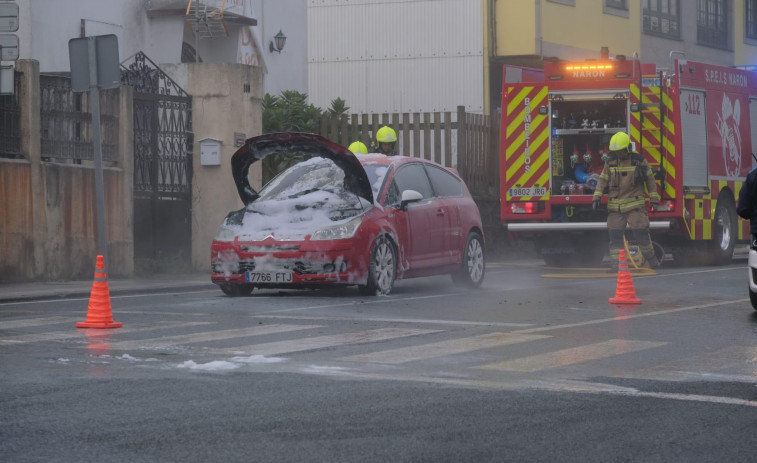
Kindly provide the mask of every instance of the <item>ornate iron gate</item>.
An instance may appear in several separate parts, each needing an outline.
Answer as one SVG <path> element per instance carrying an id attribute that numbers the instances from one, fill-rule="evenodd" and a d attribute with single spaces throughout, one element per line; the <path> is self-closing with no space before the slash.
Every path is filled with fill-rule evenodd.
<path id="1" fill-rule="evenodd" d="M 134 249 L 136 266 L 156 271 L 178 270 L 189 265 L 191 261 L 191 198 L 193 169 L 192 162 L 193 135 L 192 130 L 191 96 L 169 77 L 143 53 L 139 53 L 122 64 L 122 83 L 135 87 L 134 98 Z"/>
<path id="2" fill-rule="evenodd" d="M 19 93 L 21 89 L 21 73 L 17 72 L 13 74 L 15 81 L 14 85 L 15 91 L 12 95 L 0 95 L 0 157 L 13 158 L 24 158 L 21 149 L 21 131 L 20 127 L 21 109 L 19 101 Z"/>

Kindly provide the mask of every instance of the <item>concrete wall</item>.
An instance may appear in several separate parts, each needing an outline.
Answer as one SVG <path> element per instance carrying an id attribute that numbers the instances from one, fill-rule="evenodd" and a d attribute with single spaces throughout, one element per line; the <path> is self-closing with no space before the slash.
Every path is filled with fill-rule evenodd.
<path id="1" fill-rule="evenodd" d="M 33 60 L 18 60 L 15 68 L 23 74 L 21 86 L 18 90 L 22 113 L 21 122 L 22 150 L 25 160 L 0 160 L 0 276 L 0 281 L 39 280 L 50 281 L 92 277 L 97 253 L 97 242 L 94 169 L 90 160 L 79 164 L 43 161 L 40 154 L 40 129 L 39 64 Z M 115 276 L 127 276 L 133 273 L 132 193 L 133 171 L 133 117 L 130 87 L 122 87 L 120 91 L 119 130 L 119 156 L 115 167 L 104 168 L 106 224 L 108 247 L 107 272 Z"/>
<path id="2" fill-rule="evenodd" d="M 0 282 L 14 281 L 32 278 L 34 271 L 34 225 L 32 201 L 31 169 L 28 160 L 10 160 L 0 159 Z"/>
<path id="3" fill-rule="evenodd" d="M 210 247 L 215 233 L 229 211 L 241 209 L 243 205 L 238 195 L 232 179 L 230 164 L 231 157 L 238 148 L 234 143 L 236 133 L 244 134 L 244 139 L 262 134 L 262 115 L 263 73 L 259 67 L 230 63 L 191 63 L 187 64 L 161 66 L 168 74 L 186 80 L 186 89 L 192 96 L 193 131 L 195 137 L 193 165 L 194 169 L 192 197 L 192 267 L 197 270 L 210 270 Z M 201 166 L 199 142 L 206 138 L 214 138 L 222 141 L 221 165 Z M 250 182 L 254 189 L 261 187 L 262 171 L 258 162 L 250 170 Z"/>

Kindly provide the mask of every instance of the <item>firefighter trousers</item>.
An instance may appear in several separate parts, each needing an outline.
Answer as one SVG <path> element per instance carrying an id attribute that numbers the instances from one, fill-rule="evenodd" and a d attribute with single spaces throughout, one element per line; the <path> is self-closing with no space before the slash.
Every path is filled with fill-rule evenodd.
<path id="1" fill-rule="evenodd" d="M 627 225 L 630 227 L 632 235 L 641 253 L 647 262 L 656 261 L 655 255 L 649 232 L 649 219 L 645 207 L 638 207 L 625 212 L 610 211 L 608 215 L 607 224 L 609 236 L 609 243 L 610 257 L 612 265 L 616 265 L 619 260 L 619 253 L 620 249 L 624 248 L 624 232 Z"/>

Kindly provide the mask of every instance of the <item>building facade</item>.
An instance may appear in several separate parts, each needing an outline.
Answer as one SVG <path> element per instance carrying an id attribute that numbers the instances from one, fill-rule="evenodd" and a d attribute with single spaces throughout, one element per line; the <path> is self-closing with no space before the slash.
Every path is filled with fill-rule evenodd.
<path id="1" fill-rule="evenodd" d="M 264 93 L 268 93 L 275 96 L 286 90 L 294 90 L 306 94 L 308 90 L 307 73 L 307 42 L 308 38 L 307 29 L 306 0 L 249 0 L 258 22 L 258 26 L 251 29 L 257 38 L 257 43 L 261 44 L 267 73 L 266 73 Z M 285 46 L 281 51 L 275 51 L 275 36 L 281 32 L 286 37 Z"/>
<path id="2" fill-rule="evenodd" d="M 325 108 L 337 97 L 345 99 L 352 113 L 382 113 L 448 111 L 462 105 L 470 112 L 490 113 L 499 107 L 503 64 L 542 68 L 545 61 L 599 59 L 601 47 L 607 47 L 612 55 L 638 56 L 642 61 L 655 63 L 659 69 L 671 68 L 672 56 L 730 66 L 757 65 L 757 0 L 439 0 L 307 0 L 308 93 L 313 104 Z"/>
<path id="3" fill-rule="evenodd" d="M 124 61 L 141 51 L 157 64 L 172 64 L 184 62 L 213 62 L 236 63 L 261 67 L 266 77 L 264 93 L 278 94 L 283 90 L 307 91 L 306 0 L 23 0 L 14 0 L 19 6 L 19 58 L 39 61 L 41 73 L 69 73 L 68 41 L 73 38 L 98 35 L 114 34 L 118 37 L 120 61 Z M 275 36 L 280 30 L 286 37 L 285 46 L 280 50 L 271 47 Z"/>
<path id="4" fill-rule="evenodd" d="M 311 103 L 322 108 L 328 108 L 333 99 L 343 98 L 352 113 L 402 113 L 444 111 L 454 111 L 463 104 L 469 112 L 483 112 L 483 71 L 484 57 L 481 0 L 350 0 L 307 0 L 308 93 Z"/>
<path id="5" fill-rule="evenodd" d="M 23 91 L 35 96 L 36 105 L 26 105 L 21 94 L 7 100 L 22 122 L 5 125 L 0 137 L 21 137 L 21 150 L 0 155 L 0 172 L 11 172 L 14 168 L 32 172 L 30 191 L 51 201 L 67 202 L 49 188 L 73 172 L 92 172 L 91 155 L 71 155 L 46 151 L 53 147 L 85 145 L 89 132 L 78 127 L 87 125 L 89 109 L 86 96 L 73 94 L 64 76 L 70 71 L 68 43 L 73 38 L 111 34 L 118 38 L 119 60 L 134 75 L 141 75 L 156 88 L 154 97 L 139 95 L 146 90 L 136 88 L 119 102 L 120 113 L 103 122 L 118 120 L 117 128 L 134 127 L 132 133 L 117 133 L 119 158 L 109 159 L 106 167 L 119 174 L 112 177 L 126 183 L 122 200 L 130 202 L 122 221 L 108 220 L 109 248 L 120 269 L 128 273 L 146 241 L 156 250 L 159 261 L 165 254 L 141 224 L 144 218 L 156 217 L 136 194 L 145 189 L 144 181 L 158 176 L 163 183 L 157 187 L 162 204 L 186 202 L 189 216 L 162 241 L 187 242 L 178 260 L 200 270 L 209 268 L 209 245 L 226 212 L 243 207 L 234 189 L 229 187 L 228 160 L 245 138 L 261 134 L 265 72 L 275 68 L 266 61 L 271 55 L 287 57 L 287 50 L 303 49 L 304 31 L 284 48 L 272 53 L 263 42 L 267 34 L 260 33 L 253 0 L 15 0 L 19 7 L 19 59 L 16 64 Z M 70 261 L 70 254 L 82 257 L 90 274 L 94 240 L 91 214 L 84 213 L 64 220 L 80 220 L 86 225 L 74 230 L 79 247 L 52 244 L 71 241 L 61 238 L 51 243 L 40 230 L 55 228 L 56 209 L 44 219 L 23 222 L 30 227 L 15 227 L 3 216 L 0 235 L 20 239 L 35 259 L 20 259 L 16 263 L 3 259 L 3 277 L 14 274 L 27 278 L 63 278 L 59 269 L 68 269 L 68 275 L 75 275 L 83 263 Z M 206 163 L 201 159 L 201 141 L 213 139 L 220 144 L 220 163 Z M 43 201 L 33 200 L 18 214 L 36 217 L 51 207 Z M 185 103 L 156 104 L 157 114 L 146 108 L 162 97 L 192 101 L 182 110 L 170 110 Z M 276 17 L 287 5 L 264 1 L 266 14 Z M 251 184 L 260 186 L 260 170 L 251 172 Z M 158 175 L 147 174 L 144 166 L 160 165 Z M 168 77 L 172 82 L 170 91 L 157 85 Z M 43 182 L 37 171 L 53 177 Z M 144 68 L 131 68 L 136 63 L 150 63 Z M 276 24 L 276 30 L 289 30 L 289 26 Z M 13 272 L 17 265 L 27 265 L 21 272 Z M 64 112 L 70 120 L 57 120 Z M 26 120 L 38 120 L 30 128 Z M 6 215 L 12 209 L 0 207 Z M 303 62 L 300 75 L 306 75 Z"/>
<path id="6" fill-rule="evenodd" d="M 671 69 L 674 57 L 728 66 L 757 65 L 757 2 L 753 0 L 603 0 L 538 0 L 534 2 L 523 2 L 516 0 L 485 0 L 486 5 L 482 11 L 489 16 L 483 20 L 488 26 L 490 43 L 487 79 L 487 111 L 498 109 L 501 92 L 502 64 L 509 64 L 541 68 L 546 60 L 572 60 L 599 59 L 601 47 L 607 47 L 612 55 L 638 56 L 643 62 L 655 63 L 660 70 Z"/>

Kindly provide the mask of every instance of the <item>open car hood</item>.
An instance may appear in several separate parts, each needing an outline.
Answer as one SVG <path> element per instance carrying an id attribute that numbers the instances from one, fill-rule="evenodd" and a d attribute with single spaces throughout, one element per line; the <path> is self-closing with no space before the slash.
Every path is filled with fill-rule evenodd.
<path id="1" fill-rule="evenodd" d="M 235 152 L 231 159 L 232 175 L 242 202 L 246 205 L 257 199 L 259 195 L 250 185 L 248 177 L 249 167 L 255 162 L 261 160 L 270 155 L 281 152 L 299 152 L 330 159 L 345 172 L 345 186 L 347 190 L 373 203 L 373 194 L 368 176 L 361 164 L 354 154 L 345 147 L 329 140 L 321 136 L 309 133 L 287 132 L 267 134 L 247 139 L 244 145 Z"/>

